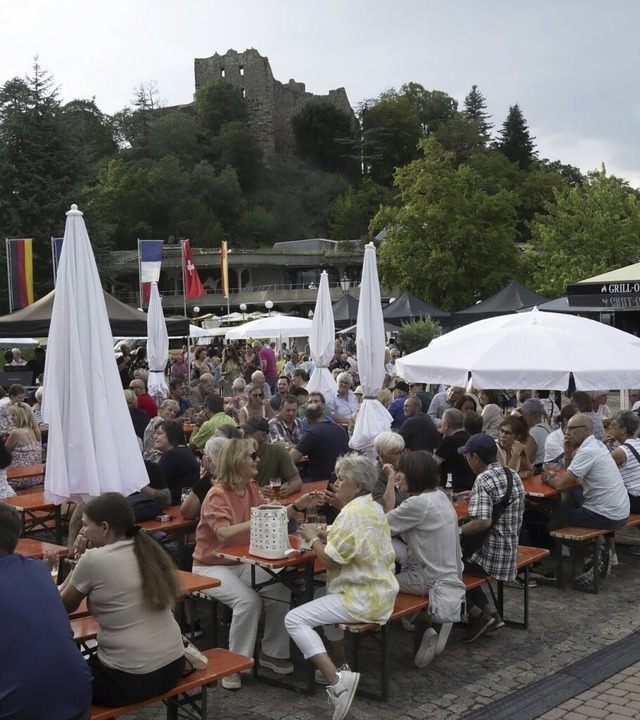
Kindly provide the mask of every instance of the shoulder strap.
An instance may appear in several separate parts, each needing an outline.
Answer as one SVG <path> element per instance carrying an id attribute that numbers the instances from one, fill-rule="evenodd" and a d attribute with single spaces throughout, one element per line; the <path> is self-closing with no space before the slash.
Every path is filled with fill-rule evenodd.
<path id="1" fill-rule="evenodd" d="M 627 442 L 626 442 L 622 444 L 624 446 L 630 449 L 630 450 L 635 457 L 639 464 L 640 464 L 640 455 L 632 445 L 631 445 Z"/>

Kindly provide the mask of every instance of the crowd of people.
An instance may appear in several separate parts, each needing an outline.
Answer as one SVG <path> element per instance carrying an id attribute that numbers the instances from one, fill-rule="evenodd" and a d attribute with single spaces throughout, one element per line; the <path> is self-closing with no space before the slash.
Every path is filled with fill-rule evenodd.
<path id="1" fill-rule="evenodd" d="M 308 352 L 273 343 L 185 348 L 169 369 L 169 397 L 150 398 L 143 352 L 121 349 L 118 368 L 149 478 L 141 493 L 160 507 L 180 505 L 184 518 L 197 520 L 192 572 L 220 579 L 220 585 L 205 592 L 232 609 L 229 649 L 254 657 L 261 613 L 266 613 L 257 662 L 280 676 L 293 673 L 289 639 L 316 667 L 316 682 L 326 685 L 335 720 L 346 717 L 360 678 L 347 665 L 339 623 L 388 621 L 398 591 L 429 597 L 428 610 L 405 620 L 405 629 L 419 634 L 413 664 L 423 669 L 444 651 L 453 624 L 467 614 L 466 643 L 505 626 L 497 608 L 480 587 L 465 592 L 462 573 L 518 584 L 517 545 L 552 546 L 548 531 L 557 523 L 616 530 L 640 507 L 640 421 L 634 409 L 610 413 L 605 392 L 576 392 L 564 400 L 545 391 L 504 392 L 491 389 L 429 386 L 400 378 L 396 362 L 403 352 L 395 343 L 387 349 L 385 382 L 377 398 L 388 409 L 390 430 L 376 436 L 371 452 L 359 454 L 350 451 L 349 438 L 363 401 L 352 337 L 337 340 L 330 368 L 336 384 L 332 397 L 306 387 L 313 369 Z M 139 504 L 110 493 L 77 508 L 69 527 L 69 546 L 78 564 L 60 589 L 64 607 L 71 612 L 86 596 L 100 627 L 97 655 L 90 661 L 94 702 L 116 705 L 140 701 L 176 683 L 185 664 L 179 629 L 169 611 L 178 594 L 166 549 L 137 528 Z M 225 546 L 249 543 L 251 508 L 273 501 L 271 479 L 278 478 L 280 499 L 299 492 L 296 502 L 287 506 L 287 515 L 327 572 L 325 585 L 312 600 L 289 610 L 290 590 L 277 582 L 256 591 L 261 572 L 214 555 Z M 10 388 L 8 410 L 0 409 L 0 420 L 9 432 L 0 468 L 9 457 L 36 451 L 42 436 L 34 412 L 15 388 Z M 524 482 L 534 475 L 563 493 L 563 504 L 552 514 L 526 506 Z M 607 538 L 597 566 L 587 557 L 577 581 L 589 584 L 595 571 L 605 577 L 617 560 L 613 539 Z M 304 520 L 305 508 L 320 505 L 329 522 L 326 530 Z M 0 570 L 13 548 L 0 527 Z M 243 677 L 237 673 L 221 680 L 225 690 L 241 690 Z M 325 490 L 312 496 L 304 490 L 305 483 L 326 480 Z M 466 519 L 461 525 L 451 499 L 467 502 Z M 640 409 L 640 391 L 631 391 L 632 399 Z M 117 609 L 109 606 L 117 593 Z"/>

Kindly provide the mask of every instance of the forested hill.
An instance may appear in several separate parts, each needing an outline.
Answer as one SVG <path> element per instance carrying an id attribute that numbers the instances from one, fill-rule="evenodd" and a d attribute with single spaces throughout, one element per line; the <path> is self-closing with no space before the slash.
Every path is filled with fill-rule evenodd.
<path id="1" fill-rule="evenodd" d="M 135 248 L 137 238 L 189 237 L 194 247 L 215 247 L 225 238 L 231 247 L 272 246 L 273 242 L 311 237 L 355 239 L 386 230 L 379 261 L 382 280 L 400 290 L 409 289 L 439 307 L 456 310 L 518 278 L 534 290 L 556 297 L 564 292 L 564 283 L 637 261 L 635 245 L 640 225 L 637 193 L 601 168 L 585 177 L 577 168 L 540 158 L 517 98 L 505 118 L 492 118 L 483 94 L 474 85 L 461 105 L 443 90 L 428 90 L 414 81 L 357 104 L 358 127 L 347 114 L 323 100 L 309 102 L 293 119 L 296 154 L 265 156 L 251 131 L 243 94 L 221 79 L 198 90 L 192 106 L 163 110 L 154 84 L 140 84 L 130 106 L 108 117 L 90 98 L 62 103 L 53 77 L 36 64 L 25 78 L 7 79 L 0 89 L 0 231 L 7 237 L 33 237 L 37 297 L 52 285 L 50 237 L 63 233 L 65 212 L 74 201 L 83 209 L 103 277 L 109 278 L 108 251 Z M 6 297 L 6 277 L 0 272 L 0 304 Z"/>

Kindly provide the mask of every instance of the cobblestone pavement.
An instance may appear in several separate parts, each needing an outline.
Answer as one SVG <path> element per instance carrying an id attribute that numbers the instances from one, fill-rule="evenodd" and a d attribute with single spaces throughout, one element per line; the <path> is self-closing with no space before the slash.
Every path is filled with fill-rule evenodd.
<path id="1" fill-rule="evenodd" d="M 638 662 L 572 699 L 563 703 L 556 708 L 540 716 L 540 720 L 589 720 L 599 718 L 610 720 L 627 720 L 640 717 L 640 662 Z"/>
<path id="2" fill-rule="evenodd" d="M 455 627 L 444 653 L 425 670 L 415 670 L 412 661 L 413 635 L 395 623 L 392 633 L 391 696 L 388 704 L 355 698 L 349 717 L 355 720 L 420 720 L 452 720 L 512 693 L 534 681 L 550 675 L 640 629 L 638 602 L 640 595 L 640 558 L 630 554 L 625 546 L 618 546 L 619 562 L 597 596 L 551 587 L 538 587 L 531 590 L 531 628 L 527 631 L 506 627 L 466 646 L 462 641 L 463 631 Z M 218 687 L 210 690 L 209 717 L 224 720 L 240 719 L 253 720 L 311 720 L 330 717 L 324 690 L 320 687 L 313 698 L 269 686 L 250 677 L 240 692 L 232 693 Z M 633 667 L 581 696 L 590 702 L 601 693 L 606 695 L 607 709 L 616 698 L 616 716 L 609 708 L 606 715 L 596 714 L 600 708 L 583 703 L 577 697 L 543 716 L 549 720 L 581 720 L 585 717 L 640 717 L 640 689 L 639 668 Z M 377 678 L 379 657 L 370 643 L 362 653 L 362 685 L 369 685 Z M 153 706 L 125 718 L 163 719 L 165 715 L 162 706 Z M 522 604 L 522 589 L 507 589 L 507 616 Z M 640 533 L 629 530 L 621 539 L 631 543 L 640 541 Z M 297 675 L 303 676 L 302 662 L 297 662 Z"/>

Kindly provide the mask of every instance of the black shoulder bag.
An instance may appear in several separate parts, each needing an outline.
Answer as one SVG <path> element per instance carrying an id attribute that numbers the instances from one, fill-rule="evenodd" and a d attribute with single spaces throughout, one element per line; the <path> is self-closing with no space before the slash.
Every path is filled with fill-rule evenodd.
<path id="1" fill-rule="evenodd" d="M 468 558 L 480 548 L 493 527 L 511 503 L 511 498 L 513 486 L 513 481 L 512 474 L 503 468 L 507 477 L 507 490 L 504 497 L 498 502 L 493 505 L 491 524 L 488 528 L 477 533 L 469 534 L 461 534 L 460 539 L 463 557 Z"/>

